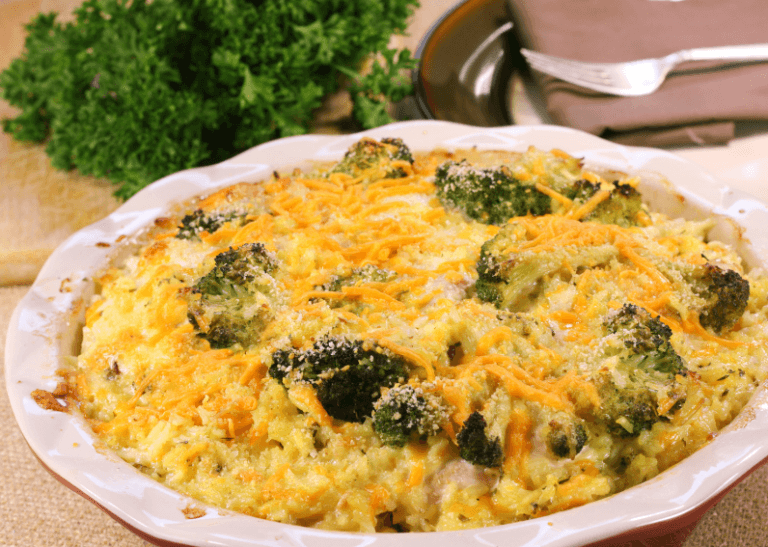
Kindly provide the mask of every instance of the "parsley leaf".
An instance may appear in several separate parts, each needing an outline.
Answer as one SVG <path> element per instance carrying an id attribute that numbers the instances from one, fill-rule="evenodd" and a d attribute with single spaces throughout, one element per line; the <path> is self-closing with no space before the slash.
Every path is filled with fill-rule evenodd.
<path id="1" fill-rule="evenodd" d="M 385 49 L 373 63 L 369 72 L 362 76 L 344 67 L 337 67 L 338 70 L 351 78 L 352 82 L 350 89 L 353 99 L 353 112 L 356 118 L 366 129 L 380 126 L 394 121 L 387 108 L 390 103 L 400 101 L 412 92 L 412 85 L 409 78 L 410 70 L 415 68 L 416 60 L 411 58 L 409 50 L 398 51 L 393 49 Z"/>
<path id="2" fill-rule="evenodd" d="M 280 137 L 307 133 L 313 114 L 325 96 L 339 89 L 341 73 L 350 78 L 355 103 L 354 114 L 364 128 L 389 122 L 386 102 L 399 100 L 412 90 L 405 72 L 415 65 L 407 51 L 398 53 L 386 48 L 392 34 L 403 32 L 417 0 L 86 0 L 75 12 L 74 22 L 61 24 L 54 14 L 40 14 L 28 24 L 24 53 L 0 74 L 1 96 L 21 111 L 15 118 L 3 120 L 3 129 L 18 140 L 44 142 L 55 167 L 108 178 L 118 185 L 116 195 L 126 199 L 152 181 L 179 170 L 219 162 L 253 146 Z M 380 58 L 368 75 L 358 73 L 363 60 L 372 56 Z"/>

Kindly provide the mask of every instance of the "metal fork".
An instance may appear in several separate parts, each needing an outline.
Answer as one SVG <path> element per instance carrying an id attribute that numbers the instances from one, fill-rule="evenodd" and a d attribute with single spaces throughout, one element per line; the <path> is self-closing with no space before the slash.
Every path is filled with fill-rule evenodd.
<path id="1" fill-rule="evenodd" d="M 531 67 L 539 71 L 580 86 L 609 94 L 624 96 L 640 96 L 652 93 L 659 88 L 669 72 L 682 62 L 693 61 L 721 60 L 730 63 L 764 61 L 768 60 L 768 44 L 699 48 L 682 50 L 660 58 L 648 59 L 619 63 L 590 63 L 555 57 L 525 49 L 520 50 Z"/>

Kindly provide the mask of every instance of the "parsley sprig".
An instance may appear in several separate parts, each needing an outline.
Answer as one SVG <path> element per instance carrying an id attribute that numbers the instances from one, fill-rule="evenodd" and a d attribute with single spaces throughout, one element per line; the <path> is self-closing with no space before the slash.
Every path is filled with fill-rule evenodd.
<path id="1" fill-rule="evenodd" d="M 392 33 L 403 33 L 417 0 L 87 0 L 75 12 L 73 21 L 62 25 L 53 14 L 40 14 L 28 24 L 24 53 L 0 74 L 2 97 L 21 110 L 15 118 L 3 120 L 3 129 L 18 140 L 43 142 L 55 167 L 108 178 L 118 185 L 116 196 L 127 198 L 152 181 L 175 171 L 221 161 L 255 145 L 280 137 L 307 133 L 314 113 L 326 95 L 338 90 L 344 76 L 349 78 L 355 116 L 364 128 L 391 122 L 386 110 L 387 102 L 399 100 L 411 91 L 406 73 L 416 65 L 407 51 L 398 52 L 387 47 Z M 364 58 L 378 59 L 364 76 L 359 74 Z"/>

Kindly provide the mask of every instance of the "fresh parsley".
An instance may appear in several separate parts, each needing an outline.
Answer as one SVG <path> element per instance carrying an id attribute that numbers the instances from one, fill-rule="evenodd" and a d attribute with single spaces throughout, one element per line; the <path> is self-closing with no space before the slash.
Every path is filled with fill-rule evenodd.
<path id="1" fill-rule="evenodd" d="M 28 24 L 24 53 L 0 74 L 2 97 L 21 110 L 15 118 L 3 120 L 3 129 L 18 140 L 47 142 L 46 151 L 55 167 L 108 178 L 118 185 L 117 196 L 127 198 L 154 180 L 179 170 L 222 161 L 248 148 L 276 138 L 307 133 L 314 112 L 327 94 L 337 91 L 344 76 L 349 78 L 355 116 L 363 127 L 371 127 L 392 121 L 386 110 L 387 102 L 399 100 L 412 91 L 406 73 L 416 64 L 407 51 L 398 52 L 387 47 L 392 33 L 403 33 L 417 0 L 87 0 L 77 9 L 72 23 L 58 23 L 55 14 L 40 14 Z M 365 76 L 359 73 L 364 60 L 373 56 L 376 60 Z"/>

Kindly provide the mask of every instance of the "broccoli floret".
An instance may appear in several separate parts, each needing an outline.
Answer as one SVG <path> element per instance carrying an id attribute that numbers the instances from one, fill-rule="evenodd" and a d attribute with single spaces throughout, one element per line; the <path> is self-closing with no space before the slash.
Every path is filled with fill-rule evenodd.
<path id="1" fill-rule="evenodd" d="M 487 424 L 485 419 L 480 412 L 475 411 L 467 418 L 457 436 L 460 457 L 473 464 L 491 468 L 500 467 L 503 460 L 503 452 L 501 442 L 498 437 L 489 437 L 486 431 Z"/>
<path id="2" fill-rule="evenodd" d="M 373 415 L 373 427 L 384 444 L 402 447 L 414 437 L 421 438 L 438 433 L 440 429 L 440 422 L 445 414 L 444 409 L 437 398 L 424 393 L 422 388 L 399 384 L 386 391 L 384 395 L 375 403 Z"/>
<path id="3" fill-rule="evenodd" d="M 733 328 L 746 310 L 750 295 L 750 282 L 740 275 L 737 271 L 708 262 L 698 263 L 685 259 L 659 261 L 658 267 L 678 288 L 676 296 L 686 310 L 681 313 L 693 312 L 698 314 L 700 323 L 703 327 L 720 334 Z"/>
<path id="4" fill-rule="evenodd" d="M 263 273 L 273 274 L 277 267 L 275 260 L 262 243 L 249 243 L 236 248 L 231 248 L 215 256 L 215 267 L 198 281 L 196 288 L 205 294 L 212 295 L 225 294 L 236 286 L 241 286 L 251 282 L 261 277 Z"/>
<path id="5" fill-rule="evenodd" d="M 397 278 L 397 274 L 389 270 L 379 268 L 373 265 L 368 265 L 353 269 L 349 274 L 331 276 L 330 280 L 316 288 L 322 291 L 339 292 L 345 287 L 353 287 L 373 283 L 387 283 Z M 350 298 L 333 298 L 327 303 L 330 307 L 335 308 L 350 305 Z M 357 300 L 352 309 L 353 313 L 360 313 L 360 309 L 364 308 L 365 304 Z M 320 296 L 312 300 L 316 300 L 323 297 Z"/>
<path id="6" fill-rule="evenodd" d="M 605 325 L 609 333 L 618 335 L 622 340 L 626 349 L 630 350 L 630 357 L 635 367 L 648 368 L 664 373 L 674 375 L 687 373 L 682 359 L 672 346 L 670 341 L 672 330 L 657 317 L 646 310 L 633 304 L 625 304 L 622 308 L 608 318 Z"/>
<path id="7" fill-rule="evenodd" d="M 654 393 L 639 381 L 632 381 L 621 387 L 618 386 L 604 374 L 597 383 L 599 394 L 602 400 L 601 412 L 598 417 L 605 425 L 610 434 L 620 437 L 636 437 L 644 430 L 649 429 L 661 419 L 657 410 L 658 403 Z"/>
<path id="8" fill-rule="evenodd" d="M 396 148 L 391 158 L 395 160 L 406 161 L 412 164 L 414 160 L 413 156 L 409 148 L 401 138 L 383 138 L 380 143 Z"/>
<path id="9" fill-rule="evenodd" d="M 400 178 L 406 175 L 404 169 L 391 165 L 396 161 L 404 161 L 412 164 L 414 159 L 409 149 L 400 138 L 385 138 L 379 141 L 369 138 L 363 138 L 348 149 L 342 160 L 331 169 L 330 173 L 344 173 L 354 177 L 359 176 L 363 171 L 375 167 L 385 171 L 385 178 Z"/>
<path id="10" fill-rule="evenodd" d="M 337 337 L 327 337 L 315 343 L 308 351 L 280 350 L 273 352 L 269 375 L 288 386 L 292 383 L 305 383 L 314 387 L 320 402 L 331 417 L 344 421 L 361 423 L 373 413 L 375 403 L 380 397 L 383 388 L 390 388 L 407 379 L 407 364 L 405 360 L 372 343 Z"/>
<path id="11" fill-rule="evenodd" d="M 534 183 L 539 183 L 561 193 L 565 191 L 583 176 L 583 159 L 568 155 L 561 150 L 554 149 L 546 152 L 529 145 L 530 147 L 510 164 L 515 173 L 520 173 L 521 177 Z"/>
<path id="12" fill-rule="evenodd" d="M 367 283 L 383 283 L 391 281 L 398 275 L 394 272 L 380 268 L 373 265 L 366 265 L 361 267 L 353 269 L 348 275 L 337 275 L 332 277 L 331 280 L 321 286 L 321 290 L 328 291 L 340 291 L 342 287 L 349 287 Z"/>
<path id="13" fill-rule="evenodd" d="M 234 212 L 223 213 L 209 212 L 205 212 L 201 209 L 197 209 L 191 213 L 184 216 L 175 237 L 179 239 L 190 239 L 199 238 L 199 234 L 203 232 L 214 233 L 224 224 L 228 222 L 244 218 L 245 217 Z"/>
<path id="14" fill-rule="evenodd" d="M 626 304 L 604 322 L 609 356 L 618 357 L 618 363 L 612 372 L 601 372 L 597 382 L 599 392 L 602 399 L 601 418 L 611 434 L 624 437 L 636 436 L 643 430 L 651 428 L 659 419 L 664 419 L 684 401 L 685 387 L 679 380 L 687 375 L 687 370 L 682 359 L 669 342 L 673 333 L 660 319 L 644 309 L 632 304 Z M 662 400 L 667 401 L 667 410 L 662 416 L 658 410 Z"/>
<path id="15" fill-rule="evenodd" d="M 230 249 L 216 256 L 214 267 L 195 284 L 189 292 L 189 319 L 199 332 L 199 336 L 208 340 L 212 348 L 224 348 L 239 345 L 244 348 L 256 343 L 261 332 L 273 315 L 273 280 L 272 275 L 278 266 L 263 244 L 253 243 Z"/>
<path id="16" fill-rule="evenodd" d="M 534 299 L 540 282 L 545 276 L 560 275 L 569 275 L 572 270 L 585 267 L 590 268 L 605 264 L 619 253 L 613 245 L 603 245 L 591 247 L 565 246 L 551 252 L 513 251 L 508 250 L 518 247 L 529 238 L 524 226 L 513 222 L 502 227 L 494 237 L 482 245 L 477 265 L 478 278 L 475 287 L 477 297 L 481 300 L 492 303 L 500 309 L 517 311 L 525 298 Z"/>
<path id="17" fill-rule="evenodd" d="M 567 413 L 559 411 L 547 412 L 546 419 L 546 423 L 543 429 L 543 435 L 546 441 L 547 447 L 552 454 L 558 458 L 572 458 L 581 451 L 588 441 L 588 436 L 587 431 L 580 419 Z"/>
<path id="18" fill-rule="evenodd" d="M 725 269 L 711 263 L 707 263 L 690 273 L 688 279 L 695 294 L 704 299 L 705 303 L 700 311 L 699 319 L 702 326 L 709 328 L 718 333 L 732 328 L 741 317 L 746 309 L 750 294 L 750 283 L 734 270 Z"/>
<path id="19" fill-rule="evenodd" d="M 609 196 L 598 204 L 589 214 L 581 219 L 585 221 L 592 221 L 607 224 L 614 224 L 624 227 L 638 226 L 638 214 L 643 210 L 641 194 L 633 186 L 614 181 Z M 578 205 L 585 203 L 599 191 L 604 186 L 581 179 L 574 184 L 565 194 Z"/>
<path id="20" fill-rule="evenodd" d="M 534 215 L 543 215 L 551 212 L 551 198 L 537 190 L 534 183 L 518 180 L 506 166 L 495 168 L 482 168 L 474 167 L 465 160 L 457 162 L 451 160 L 442 164 L 436 169 L 434 182 L 439 199 L 446 205 L 460 210 L 470 218 L 488 224 L 500 225 L 517 216 Z"/>

